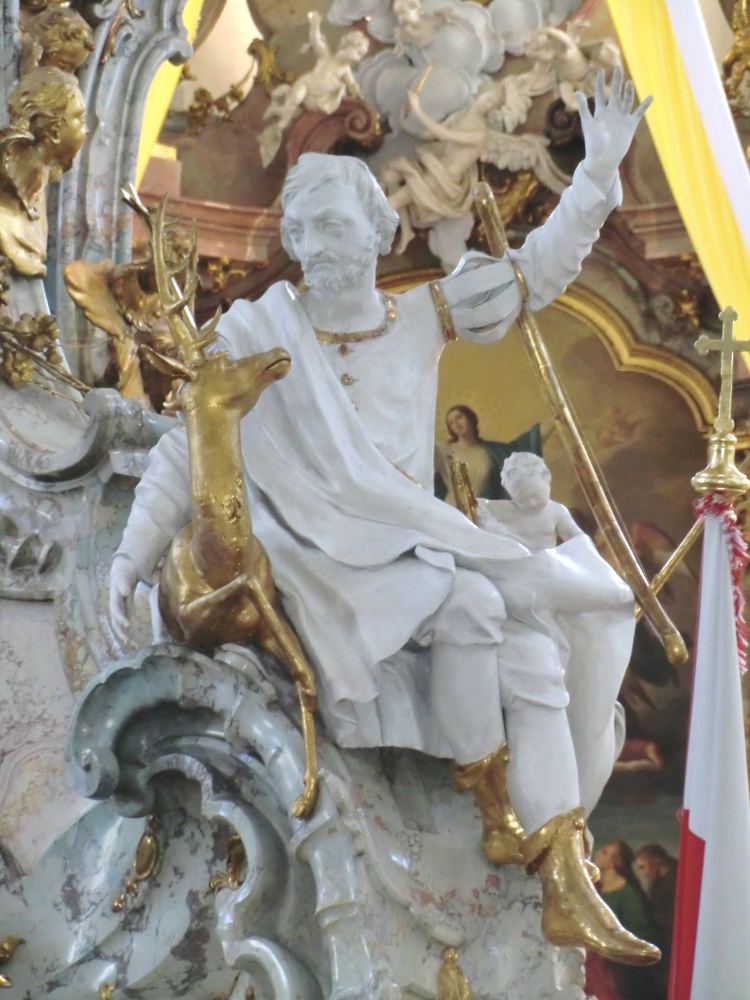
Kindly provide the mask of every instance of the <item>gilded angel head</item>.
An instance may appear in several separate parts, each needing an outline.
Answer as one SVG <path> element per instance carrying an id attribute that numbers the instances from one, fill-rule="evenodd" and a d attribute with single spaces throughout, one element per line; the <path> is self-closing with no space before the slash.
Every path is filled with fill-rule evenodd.
<path id="1" fill-rule="evenodd" d="M 54 66 L 42 66 L 32 71 L 19 79 L 8 100 L 9 125 L 0 131 L 0 169 L 3 185 L 15 193 L 31 220 L 38 216 L 37 198 L 48 181 L 57 182 L 64 171 L 68 170 L 84 142 L 87 132 L 85 121 L 86 110 L 76 77 Z"/>
<path id="2" fill-rule="evenodd" d="M 47 7 L 41 13 L 25 19 L 23 44 L 24 56 L 21 72 L 26 74 L 38 66 L 52 66 L 73 74 L 83 63 L 95 47 L 92 29 L 78 12 L 70 8 L 52 5 Z"/>

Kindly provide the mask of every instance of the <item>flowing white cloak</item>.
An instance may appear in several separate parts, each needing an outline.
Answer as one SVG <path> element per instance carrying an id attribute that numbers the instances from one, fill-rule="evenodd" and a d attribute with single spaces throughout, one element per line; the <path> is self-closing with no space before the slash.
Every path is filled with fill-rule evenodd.
<path id="1" fill-rule="evenodd" d="M 434 612 L 450 592 L 456 565 L 479 571 L 497 585 L 510 616 L 558 638 L 559 662 L 539 665 L 541 670 L 565 670 L 568 660 L 593 680 L 592 694 L 602 662 L 621 676 L 629 656 L 633 625 L 633 594 L 584 537 L 532 556 L 520 543 L 477 529 L 465 516 L 404 476 L 370 441 L 346 391 L 326 358 L 293 288 L 279 282 L 258 303 L 237 302 L 222 320 L 219 347 L 238 357 L 281 346 L 293 356 L 289 376 L 268 388 L 242 423 L 242 447 L 254 532 L 266 548 L 287 611 L 318 671 L 325 717 L 337 741 L 346 746 L 376 745 L 382 741 L 448 755 L 424 701 L 425 655 L 400 653 L 424 619 Z M 157 558 L 190 516 L 188 441 L 183 428 L 175 428 L 152 450 L 149 466 L 139 487 L 120 551 L 134 559 L 142 577 L 147 579 Z M 605 696 L 603 725 L 609 722 L 616 689 Z"/>
<path id="2" fill-rule="evenodd" d="M 424 286 L 398 297 L 398 321 L 386 336 L 358 345 L 343 359 L 333 345 L 321 346 L 292 285 L 279 282 L 256 303 L 237 301 L 221 321 L 219 347 L 238 357 L 282 346 L 293 357 L 289 376 L 268 388 L 241 424 L 244 467 L 254 531 L 267 550 L 284 606 L 317 670 L 323 714 L 334 738 L 344 746 L 400 745 L 448 755 L 426 701 L 429 653 L 404 650 L 421 623 L 438 608 L 451 590 L 456 565 L 481 572 L 497 585 L 510 616 L 557 639 L 552 663 L 539 664 L 540 672 L 565 672 L 568 687 L 577 691 L 575 708 L 591 736 L 605 731 L 630 653 L 634 623 L 632 594 L 584 537 L 531 557 L 522 544 L 479 530 L 455 509 L 432 496 L 434 425 L 438 362 L 444 343 L 429 293 Z M 524 272 L 535 310 L 555 298 L 576 275 L 610 209 L 620 201 L 619 181 L 606 196 L 596 189 L 580 166 L 554 213 L 514 256 Z M 187 434 L 179 427 L 165 435 L 151 453 L 118 553 L 130 557 L 146 582 L 174 536 L 191 516 Z M 505 321 L 491 332 L 461 332 L 480 343 L 498 340 L 507 330 L 521 303 L 509 261 Z M 341 383 L 341 367 L 354 378 L 348 389 Z M 396 465 L 424 485 L 422 489 L 396 469 Z"/>

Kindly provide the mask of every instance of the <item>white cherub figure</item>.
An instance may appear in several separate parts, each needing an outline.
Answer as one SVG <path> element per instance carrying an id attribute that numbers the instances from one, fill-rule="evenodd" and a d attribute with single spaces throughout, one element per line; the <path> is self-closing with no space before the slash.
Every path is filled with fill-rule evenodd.
<path id="1" fill-rule="evenodd" d="M 555 547 L 559 539 L 566 541 L 583 533 L 565 506 L 550 499 L 551 474 L 543 459 L 538 455 L 527 452 L 515 452 L 504 461 L 501 476 L 501 481 L 511 500 L 478 500 L 479 527 L 492 533 L 512 536 L 521 541 L 533 553 Z"/>
<path id="2" fill-rule="evenodd" d="M 271 103 L 264 115 L 264 119 L 274 119 L 258 136 L 263 166 L 267 167 L 278 151 L 284 130 L 303 109 L 331 114 L 337 110 L 346 94 L 356 98 L 362 97 L 360 89 L 352 71 L 369 50 L 369 38 L 363 32 L 356 30 L 346 33 L 333 54 L 321 29 L 321 14 L 315 11 L 308 14 L 310 26 L 309 39 L 301 51 L 313 50 L 317 61 L 312 70 L 303 74 L 292 84 L 279 84 L 271 94 Z"/>

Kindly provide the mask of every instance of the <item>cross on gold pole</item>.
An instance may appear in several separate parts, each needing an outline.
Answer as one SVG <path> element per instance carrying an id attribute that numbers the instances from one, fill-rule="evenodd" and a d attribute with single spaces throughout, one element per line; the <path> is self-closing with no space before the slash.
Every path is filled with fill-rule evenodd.
<path id="1" fill-rule="evenodd" d="M 750 487 L 750 481 L 735 465 L 735 452 L 737 440 L 733 433 L 732 400 L 734 365 L 734 356 L 737 352 L 750 349 L 750 341 L 734 340 L 733 327 L 738 315 L 735 310 L 728 306 L 719 314 L 723 325 L 721 338 L 710 338 L 703 333 L 695 343 L 695 349 L 704 356 L 710 351 L 721 351 L 721 381 L 717 419 L 714 423 L 714 431 L 709 440 L 709 464 L 704 470 L 693 477 L 692 483 L 696 491 L 704 495 L 717 492 L 732 500 L 744 494 Z"/>

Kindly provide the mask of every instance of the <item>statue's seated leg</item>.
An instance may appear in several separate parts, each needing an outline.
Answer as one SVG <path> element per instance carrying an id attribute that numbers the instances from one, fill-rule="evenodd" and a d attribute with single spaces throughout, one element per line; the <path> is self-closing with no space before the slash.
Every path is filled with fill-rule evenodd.
<path id="1" fill-rule="evenodd" d="M 454 770 L 455 786 L 460 790 L 471 789 L 480 808 L 483 828 L 482 843 L 485 856 L 494 864 L 523 864 L 523 859 L 520 848 L 524 837 L 524 832 L 511 804 L 507 789 L 507 770 L 510 757 L 507 744 L 503 744 L 498 750 L 477 762 L 463 766 L 457 765 Z"/>
<path id="2" fill-rule="evenodd" d="M 593 883 L 589 841 L 579 788 L 577 764 L 566 708 L 568 700 L 564 674 L 553 639 L 510 619 L 504 626 L 504 643 L 498 649 L 502 693 L 511 757 L 508 778 L 511 800 L 528 835 L 520 847 L 528 871 L 538 871 L 543 889 L 542 930 L 547 941 L 558 946 L 577 946 L 592 949 L 614 961 L 644 966 L 660 960 L 659 949 L 627 932 L 600 896 Z"/>
<path id="3" fill-rule="evenodd" d="M 511 805 L 506 786 L 506 776 L 509 757 L 506 745 L 500 690 L 497 654 L 505 613 L 503 601 L 494 585 L 481 574 L 459 568 L 451 594 L 434 615 L 424 623 L 416 636 L 419 641 L 431 638 L 431 694 L 432 710 L 453 753 L 456 763 L 454 775 L 459 790 L 471 789 L 480 808 L 483 828 L 482 845 L 487 859 L 497 864 L 523 863 L 519 848 L 524 833 Z"/>

